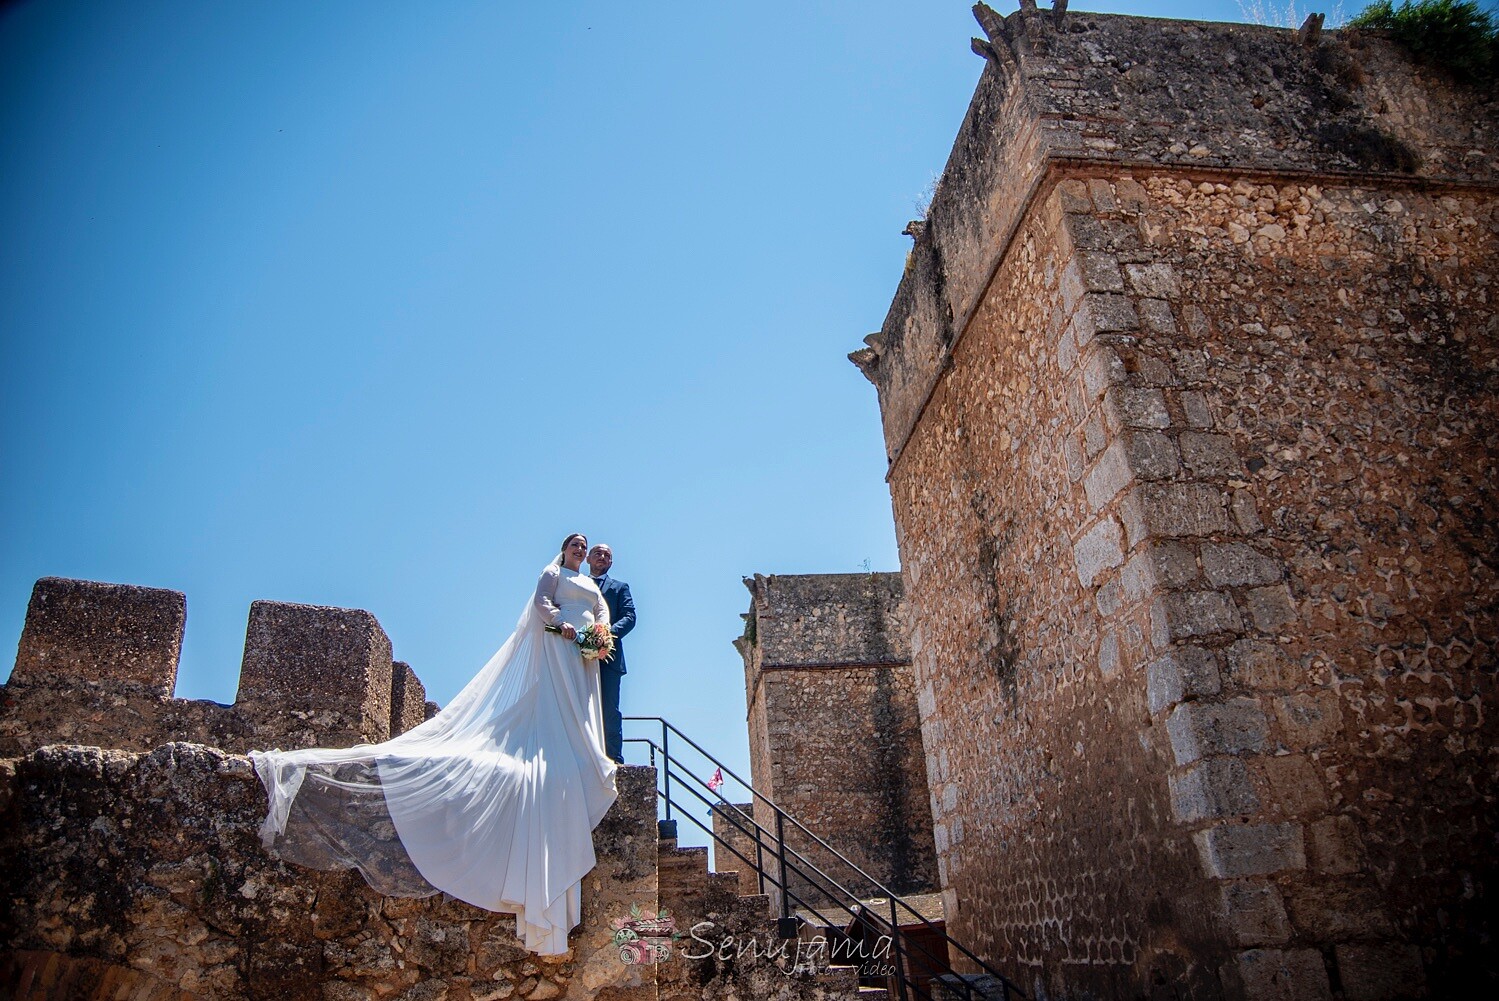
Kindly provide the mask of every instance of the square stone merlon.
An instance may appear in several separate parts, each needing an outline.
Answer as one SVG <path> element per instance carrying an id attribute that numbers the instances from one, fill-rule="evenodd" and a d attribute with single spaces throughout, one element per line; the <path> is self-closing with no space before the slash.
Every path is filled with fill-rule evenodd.
<path id="1" fill-rule="evenodd" d="M 392 666 L 392 682 L 390 735 L 395 736 L 412 729 L 424 722 L 427 718 L 425 687 L 410 666 L 404 662 L 394 662 Z"/>
<path id="2" fill-rule="evenodd" d="M 288 710 L 294 713 L 330 713 L 343 719 L 328 735 L 376 743 L 391 736 L 393 677 L 392 649 L 389 638 L 374 616 L 368 611 L 257 600 L 251 604 L 236 707 L 248 711 Z"/>
<path id="3" fill-rule="evenodd" d="M 170 697 L 174 691 L 186 615 L 185 594 L 171 590 L 52 577 L 45 577 L 34 585 L 10 683 L 39 684 L 61 678 L 133 683 L 160 697 Z"/>

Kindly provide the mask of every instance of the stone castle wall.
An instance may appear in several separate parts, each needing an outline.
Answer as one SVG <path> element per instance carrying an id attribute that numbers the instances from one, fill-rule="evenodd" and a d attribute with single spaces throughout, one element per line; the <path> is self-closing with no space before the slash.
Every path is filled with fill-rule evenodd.
<path id="1" fill-rule="evenodd" d="M 0 757 L 19 756 L 48 744 L 80 744 L 143 752 L 172 741 L 195 742 L 240 753 L 257 748 L 289 749 L 382 741 L 413 727 L 437 711 L 408 664 L 392 660 L 391 643 L 375 617 L 366 611 L 263 601 L 251 605 L 237 697 L 233 705 L 173 698 L 186 613 L 185 595 L 171 590 L 45 577 L 34 586 L 13 672 L 0 691 Z"/>
<path id="2" fill-rule="evenodd" d="M 284 862 L 263 850 L 257 832 L 266 812 L 265 794 L 244 749 L 343 746 L 402 733 L 437 711 L 408 665 L 392 661 L 389 639 L 369 612 L 259 601 L 252 604 L 237 701 L 232 706 L 172 698 L 185 615 L 183 594 L 157 589 L 46 577 L 33 590 L 17 660 L 0 705 L 0 895 L 11 904 L 0 926 L 0 993 L 47 999 L 97 996 L 170 999 L 271 997 L 355 1000 L 396 996 L 481 1001 L 575 997 L 639 1001 L 656 996 L 654 969 L 621 962 L 610 921 L 657 900 L 654 770 L 621 768 L 619 799 L 593 835 L 599 863 L 584 883 L 582 923 L 567 957 L 540 959 L 519 946 L 513 919 L 439 896 L 423 899 L 383 898 L 354 871 L 320 872 Z"/>
<path id="3" fill-rule="evenodd" d="M 757 788 L 888 888 L 900 893 L 923 892 L 936 887 L 935 853 L 923 754 L 905 631 L 901 580 L 899 574 L 783 575 L 745 579 L 753 597 L 743 636 L 735 643 L 744 658 L 753 780 Z M 875 895 L 874 885 L 789 828 L 787 841 L 802 850 L 840 884 L 861 897 Z M 811 880 L 788 878 L 794 892 L 811 902 L 826 898 Z M 756 802 L 755 819 L 773 831 L 773 813 L 764 802 Z M 738 863 L 728 859 L 719 868 L 733 869 Z"/>
<path id="4" fill-rule="evenodd" d="M 853 356 L 880 391 L 949 930 L 1049 997 L 1135 996 L 1164 983 L 1192 997 L 1399 997 L 1494 978 L 1484 897 L 1493 887 L 1496 589 L 1495 275 L 1499 273 L 1499 123 L 1492 97 L 1415 68 L 1391 44 L 1371 37 L 1024 10 L 1004 20 L 983 8 L 985 71 L 884 328 Z"/>
<path id="5" fill-rule="evenodd" d="M 440 895 L 423 899 L 382 897 L 354 871 L 319 872 L 282 862 L 262 850 L 257 833 L 266 800 L 249 758 L 193 744 L 171 743 L 146 753 L 55 745 L 3 763 L 0 773 L 0 891 L 11 907 L 0 927 L 0 994 L 32 998 L 275 999 L 279 1001 L 370 1001 L 381 998 L 487 1001 L 563 998 L 640 1001 L 656 998 L 655 969 L 620 962 L 609 921 L 656 897 L 655 786 L 651 769 L 621 768 L 619 799 L 593 835 L 600 863 L 585 880 L 582 923 L 565 957 L 537 957 L 523 950 L 515 935 L 515 920 Z"/>
<path id="6" fill-rule="evenodd" d="M 337 746 L 405 731 L 435 711 L 409 667 L 390 660 L 390 641 L 367 612 L 262 602 L 252 605 L 239 698 L 233 706 L 171 698 L 186 608 L 182 594 L 154 589 L 48 578 L 37 582 L 0 722 L 0 900 L 0 996 L 52 1001 L 104 996 L 156 1001 L 263 998 L 333 1001 L 540 1001 L 566 998 L 645 1001 L 661 996 L 776 997 L 817 1001 L 851 997 L 859 990 L 852 970 L 791 970 L 771 955 L 776 925 L 752 878 L 706 871 L 706 849 L 679 850 L 658 838 L 656 770 L 626 765 L 618 772 L 619 797 L 592 836 L 598 864 L 583 880 L 581 921 L 565 957 L 537 957 L 520 946 L 513 919 L 437 895 L 422 900 L 381 896 L 354 871 L 323 872 L 288 863 L 262 849 L 258 833 L 266 808 L 265 793 L 247 756 L 215 747 Z M 668 963 L 643 962 L 614 939 L 620 922 L 670 905 L 683 935 L 701 923 L 759 951 L 734 958 L 685 952 L 692 943 L 678 939 Z M 394 830 L 377 815 L 368 819 L 372 837 Z"/>

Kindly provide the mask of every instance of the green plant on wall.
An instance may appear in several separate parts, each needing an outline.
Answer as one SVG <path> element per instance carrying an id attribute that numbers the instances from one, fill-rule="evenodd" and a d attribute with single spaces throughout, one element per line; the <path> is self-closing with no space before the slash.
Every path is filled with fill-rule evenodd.
<path id="1" fill-rule="evenodd" d="M 1499 66 L 1499 24 L 1473 0 L 1405 0 L 1397 9 L 1390 0 L 1377 0 L 1349 22 L 1350 27 L 1384 30 L 1410 50 L 1415 57 L 1428 64 L 1445 68 L 1458 78 L 1476 82 L 1492 81 Z"/>

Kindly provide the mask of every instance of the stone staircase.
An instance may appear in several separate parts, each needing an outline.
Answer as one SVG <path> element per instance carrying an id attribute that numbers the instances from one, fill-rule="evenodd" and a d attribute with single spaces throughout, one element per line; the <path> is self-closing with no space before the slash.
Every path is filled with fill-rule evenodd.
<path id="1" fill-rule="evenodd" d="M 709 871 L 707 847 L 679 847 L 675 837 L 661 838 L 658 850 L 659 907 L 671 913 L 683 937 L 676 942 L 671 959 L 658 967 L 658 1001 L 682 1001 L 709 998 L 726 1001 L 774 998 L 780 1001 L 884 1001 L 889 995 L 885 989 L 860 988 L 853 966 L 825 966 L 818 970 L 797 969 L 798 940 L 779 940 L 770 897 L 762 893 L 743 894 L 739 871 Z"/>

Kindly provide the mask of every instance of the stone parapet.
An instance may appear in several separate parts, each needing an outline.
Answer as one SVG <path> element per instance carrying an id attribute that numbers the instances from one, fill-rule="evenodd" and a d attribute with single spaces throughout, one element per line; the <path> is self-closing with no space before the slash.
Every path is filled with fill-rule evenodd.
<path id="1" fill-rule="evenodd" d="M 759 669 L 908 663 L 910 656 L 905 624 L 902 583 L 899 573 L 871 573 L 755 576 L 743 579 L 753 598 L 743 636 L 734 642 L 741 653 L 751 652 Z"/>
<path id="2" fill-rule="evenodd" d="M 988 37 L 973 42 L 986 65 L 925 219 L 910 224 L 914 246 L 883 327 L 851 356 L 879 390 L 889 461 L 894 464 L 1003 258 L 1020 222 L 1045 183 L 1068 171 L 1121 170 L 1302 179 L 1306 183 L 1370 183 L 1398 187 L 1484 188 L 1499 184 L 1499 105 L 1490 91 L 1453 82 L 1442 73 L 1417 66 L 1399 45 L 1374 33 L 1345 30 L 1309 34 L 1264 26 L 1169 20 L 1073 12 L 1061 17 L 1024 8 L 1004 18 L 980 3 L 976 9 Z"/>
<path id="3" fill-rule="evenodd" d="M 364 611 L 256 600 L 251 606 L 236 704 L 258 715 L 281 716 L 289 721 L 321 717 L 319 732 L 349 743 L 377 743 L 390 737 L 393 693 L 391 643 L 373 615 Z"/>
<path id="4" fill-rule="evenodd" d="M 390 641 L 374 616 L 365 611 L 257 601 L 251 607 L 238 699 L 234 705 L 172 698 L 187 608 L 183 594 L 167 590 L 46 577 L 35 584 L 13 674 L 0 691 L 0 755 L 16 756 L 53 743 L 88 744 L 141 752 L 172 741 L 196 742 L 236 752 L 273 747 L 337 746 L 384 740 L 425 720 L 436 710 L 410 665 L 392 663 Z"/>
<path id="5" fill-rule="evenodd" d="M 428 718 L 426 694 L 424 686 L 408 663 L 396 661 L 392 666 L 392 683 L 390 732 L 395 735 L 414 728 Z"/>

